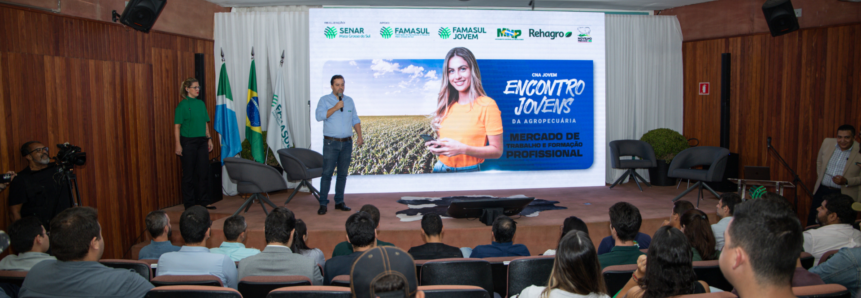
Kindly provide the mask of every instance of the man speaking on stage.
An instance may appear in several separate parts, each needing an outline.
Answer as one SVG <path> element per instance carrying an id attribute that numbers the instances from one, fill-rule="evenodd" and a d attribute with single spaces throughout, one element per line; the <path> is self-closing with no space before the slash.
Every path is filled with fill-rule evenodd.
<path id="1" fill-rule="evenodd" d="M 356 146 L 362 147 L 363 143 L 360 121 L 352 98 L 343 94 L 345 83 L 342 75 L 334 75 L 330 80 L 332 93 L 322 96 L 319 101 L 315 113 L 316 121 L 324 121 L 323 170 L 320 185 L 320 208 L 317 213 L 322 216 L 327 212 L 328 198 L 333 172 L 337 165 L 337 178 L 335 188 L 335 209 L 346 211 L 352 210 L 344 203 L 344 192 L 350 164 L 353 143 L 352 136 L 354 128 L 357 135 Z"/>
<path id="2" fill-rule="evenodd" d="M 837 130 L 836 138 L 826 138 L 823 142 L 817 157 L 817 178 L 808 218 L 807 225 L 816 224 L 817 209 L 822 203 L 827 194 L 844 194 L 850 196 L 857 202 L 861 199 L 859 192 L 859 184 L 861 184 L 861 167 L 855 165 L 861 162 L 861 156 L 859 152 L 861 145 L 854 140 L 856 129 L 851 125 L 841 125 Z"/>

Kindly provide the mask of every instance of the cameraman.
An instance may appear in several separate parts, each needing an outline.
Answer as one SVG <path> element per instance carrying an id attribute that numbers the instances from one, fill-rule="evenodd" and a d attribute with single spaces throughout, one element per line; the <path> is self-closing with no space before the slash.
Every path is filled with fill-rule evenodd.
<path id="1" fill-rule="evenodd" d="M 23 217 L 32 215 L 38 217 L 44 226 L 50 226 L 50 221 L 57 214 L 71 206 L 68 181 L 61 181 L 57 165 L 51 162 L 49 154 L 50 149 L 38 141 L 31 141 L 21 145 L 21 153 L 29 163 L 28 167 L 18 173 L 15 179 L 11 182 L 8 202 L 13 222 Z"/>

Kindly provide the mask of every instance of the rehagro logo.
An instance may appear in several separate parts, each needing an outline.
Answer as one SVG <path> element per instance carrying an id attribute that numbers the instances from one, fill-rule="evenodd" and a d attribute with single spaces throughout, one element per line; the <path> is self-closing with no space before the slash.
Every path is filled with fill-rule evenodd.
<path id="1" fill-rule="evenodd" d="M 529 36 L 532 37 L 545 38 L 549 38 L 554 41 L 557 37 L 562 38 L 562 37 L 569 38 L 574 34 L 572 32 L 554 31 L 544 31 L 541 29 L 536 30 L 534 29 L 529 29 Z"/>

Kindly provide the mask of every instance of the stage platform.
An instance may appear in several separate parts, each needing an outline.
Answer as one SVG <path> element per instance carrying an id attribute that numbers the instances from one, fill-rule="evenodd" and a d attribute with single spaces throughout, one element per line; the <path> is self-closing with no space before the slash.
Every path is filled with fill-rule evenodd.
<path id="1" fill-rule="evenodd" d="M 513 217 L 517 223 L 517 230 L 514 242 L 525 244 L 533 255 L 538 255 L 549 249 L 555 249 L 560 233 L 560 226 L 567 216 L 577 216 L 587 223 L 590 235 L 596 246 L 603 237 L 610 235 L 608 208 L 617 202 L 626 201 L 638 207 L 643 218 L 641 232 L 651 234 L 671 215 L 672 199 L 683 191 L 685 186 L 645 187 L 643 193 L 631 182 L 611 189 L 607 186 L 595 187 L 441 192 L 364 194 L 346 195 L 346 204 L 353 209 L 351 213 L 333 209 L 334 203 L 329 203 L 329 212 L 325 215 L 317 215 L 319 204 L 311 194 L 300 192 L 286 206 L 307 224 L 309 232 L 308 246 L 321 249 L 329 259 L 335 244 L 347 240 L 344 224 L 348 216 L 365 204 L 372 204 L 380 209 L 381 215 L 378 238 L 404 249 L 423 244 L 420 232 L 420 221 L 402 222 L 395 213 L 408 207 L 396 201 L 405 196 L 438 197 L 460 195 L 490 195 L 504 197 L 520 194 L 541 199 L 561 202 L 556 206 L 563 206 L 569 209 L 543 211 L 536 217 Z M 443 241 L 447 244 L 459 247 L 473 247 L 491 242 L 491 228 L 475 219 L 450 219 L 444 219 Z M 214 204 L 218 208 L 210 211 L 213 222 L 212 236 L 208 241 L 208 247 L 217 247 L 225 239 L 222 230 L 224 219 L 234 213 L 244 201 L 239 196 L 225 196 L 223 200 Z M 261 249 L 265 248 L 264 227 L 265 215 L 260 205 L 256 204 L 246 213 L 242 213 L 246 218 L 248 235 L 245 246 Z M 184 208 L 180 205 L 164 209 L 169 215 L 174 232 L 171 240 L 176 246 L 183 243 L 179 230 L 179 218 Z M 719 200 L 706 191 L 706 198 L 699 203 L 699 208 L 708 214 L 711 222 L 716 222 L 715 206 Z M 282 206 L 292 190 L 269 194 L 272 200 L 277 206 Z M 142 246 L 149 243 L 148 239 L 132 248 L 132 257 L 137 259 L 137 253 Z M 696 191 L 682 198 L 696 204 Z"/>

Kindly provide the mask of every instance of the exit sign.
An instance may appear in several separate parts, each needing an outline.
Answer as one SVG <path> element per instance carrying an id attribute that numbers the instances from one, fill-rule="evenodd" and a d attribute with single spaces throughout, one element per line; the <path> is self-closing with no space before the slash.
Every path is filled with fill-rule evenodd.
<path id="1" fill-rule="evenodd" d="M 708 82 L 700 82 L 699 85 L 699 95 L 709 95 L 710 93 L 710 83 Z"/>

